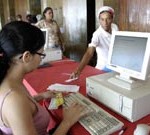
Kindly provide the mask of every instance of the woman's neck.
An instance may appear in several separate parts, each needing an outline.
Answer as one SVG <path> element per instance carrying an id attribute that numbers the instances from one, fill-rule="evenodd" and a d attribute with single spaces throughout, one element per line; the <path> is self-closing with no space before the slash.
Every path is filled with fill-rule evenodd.
<path id="1" fill-rule="evenodd" d="M 52 19 L 46 19 L 44 20 L 48 23 L 52 23 Z"/>
<path id="2" fill-rule="evenodd" d="M 5 78 L 9 81 L 22 84 L 22 83 L 25 73 L 24 74 L 22 69 L 18 69 L 14 67 L 9 69 Z"/>

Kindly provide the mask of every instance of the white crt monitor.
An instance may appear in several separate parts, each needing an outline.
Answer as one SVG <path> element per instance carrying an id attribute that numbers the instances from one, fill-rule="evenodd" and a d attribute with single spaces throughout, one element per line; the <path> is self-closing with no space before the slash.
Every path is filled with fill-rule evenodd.
<path id="1" fill-rule="evenodd" d="M 146 80 L 149 74 L 150 69 L 149 65 L 150 57 L 150 33 L 138 32 L 118 31 L 114 32 L 113 31 L 112 35 L 110 47 L 108 57 L 108 63 L 107 67 L 112 70 L 120 74 L 115 77 L 111 78 L 108 81 L 115 84 L 115 85 L 119 85 L 119 86 L 130 90 L 135 87 L 140 86 L 138 85 L 143 84 L 144 81 L 140 81 L 142 80 Z"/>
<path id="2" fill-rule="evenodd" d="M 48 40 L 49 36 L 48 37 L 49 33 L 49 32 L 47 28 L 42 28 L 41 31 L 42 31 L 44 35 L 45 41 L 44 49 L 48 48 L 48 44 L 49 38 Z"/>

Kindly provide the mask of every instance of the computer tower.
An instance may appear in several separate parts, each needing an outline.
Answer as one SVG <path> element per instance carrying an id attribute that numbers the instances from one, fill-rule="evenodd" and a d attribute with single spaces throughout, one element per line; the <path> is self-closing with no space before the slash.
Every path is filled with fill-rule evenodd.
<path id="1" fill-rule="evenodd" d="M 53 61 L 60 60 L 62 59 L 62 52 L 60 48 L 46 48 L 44 51 L 44 52 L 46 55 L 46 56 L 41 62 L 41 64 Z"/>
<path id="2" fill-rule="evenodd" d="M 150 100 L 150 85 L 149 80 L 143 82 L 143 84 L 136 88 L 131 89 L 133 90 L 128 90 L 115 85 L 109 82 L 108 83 L 109 78 L 114 76 L 116 74 L 112 72 L 110 73 L 106 73 L 89 77 L 86 78 L 86 94 L 92 97 L 111 109 L 121 115 L 128 119 L 128 120 L 132 122 L 136 121 L 149 114 L 150 112 L 150 104 L 149 106 Z"/>

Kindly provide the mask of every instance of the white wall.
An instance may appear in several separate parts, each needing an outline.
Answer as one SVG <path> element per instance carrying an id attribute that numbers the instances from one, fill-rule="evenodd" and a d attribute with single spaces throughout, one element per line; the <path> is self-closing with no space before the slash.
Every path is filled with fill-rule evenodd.
<path id="1" fill-rule="evenodd" d="M 86 44 L 87 27 L 86 21 L 87 21 L 86 13 L 87 15 L 86 6 L 86 0 L 64 0 L 63 3 L 63 13 L 64 27 L 66 31 L 66 35 L 69 39 L 71 43 L 80 44 L 84 43 Z"/>
<path id="2" fill-rule="evenodd" d="M 96 20 L 96 27 L 97 29 L 99 25 L 98 14 L 97 14 L 100 7 L 102 7 L 104 5 L 103 0 L 96 0 L 96 18 L 95 16 Z"/>

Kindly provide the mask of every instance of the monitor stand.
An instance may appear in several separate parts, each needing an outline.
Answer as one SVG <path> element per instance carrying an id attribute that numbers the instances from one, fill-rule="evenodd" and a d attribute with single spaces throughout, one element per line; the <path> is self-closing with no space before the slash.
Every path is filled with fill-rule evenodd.
<path id="1" fill-rule="evenodd" d="M 144 85 L 144 81 L 139 80 L 135 80 L 128 78 L 130 77 L 126 78 L 124 76 L 120 75 L 116 75 L 114 76 L 109 78 L 108 81 L 108 82 L 120 87 L 125 89 L 128 90 L 132 90 L 133 89 L 141 86 Z"/>

